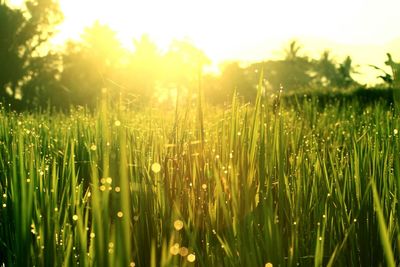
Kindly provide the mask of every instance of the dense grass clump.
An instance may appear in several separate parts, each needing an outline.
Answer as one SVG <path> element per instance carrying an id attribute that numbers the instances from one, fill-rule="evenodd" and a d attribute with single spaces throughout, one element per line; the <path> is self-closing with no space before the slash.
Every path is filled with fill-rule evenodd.
<path id="1" fill-rule="evenodd" d="M 279 97 L 266 97 L 259 93 L 255 106 L 239 105 L 237 98 L 226 110 L 192 109 L 190 105 L 172 112 L 150 109 L 145 112 L 130 112 L 119 105 L 111 107 L 103 101 L 96 114 L 88 114 L 82 109 L 73 110 L 69 115 L 21 114 L 0 111 L 0 264 L 11 266 L 272 266 L 398 266 L 400 262 L 399 192 L 400 188 L 400 118 L 383 102 L 368 107 L 354 100 L 345 107 L 333 102 L 318 108 L 313 98 L 298 99 L 295 107 L 279 105 Z"/>

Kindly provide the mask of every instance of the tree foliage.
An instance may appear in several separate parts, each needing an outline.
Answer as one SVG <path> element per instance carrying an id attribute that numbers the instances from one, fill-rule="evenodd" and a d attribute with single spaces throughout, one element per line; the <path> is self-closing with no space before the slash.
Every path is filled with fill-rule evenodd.
<path id="1" fill-rule="evenodd" d="M 31 0 L 25 2 L 25 9 L 13 9 L 1 1 L 0 6 L 0 98 L 10 103 L 16 103 L 18 99 L 25 99 L 21 104 L 37 103 L 39 98 L 52 86 L 57 74 L 57 68 L 54 67 L 58 59 L 54 54 L 50 52 L 47 42 L 54 33 L 54 26 L 62 20 L 62 14 L 60 11 L 58 3 L 50 0 Z M 48 67 L 52 67 L 51 71 Z"/>
<path id="2" fill-rule="evenodd" d="M 208 102 L 219 104 L 230 99 L 235 91 L 246 102 L 254 101 L 260 74 L 264 74 L 263 79 L 269 90 L 295 91 L 300 89 L 321 88 L 333 88 L 346 89 L 357 85 L 352 76 L 355 72 L 352 60 L 349 56 L 338 64 L 329 51 L 324 51 L 319 59 L 313 59 L 304 54 L 301 45 L 296 41 L 291 41 L 284 50 L 285 54 L 282 59 L 257 62 L 245 67 L 236 62 L 223 65 L 220 75 L 213 74 L 203 75 L 203 68 L 211 62 L 202 51 L 189 42 L 180 40 L 173 41 L 167 51 L 161 51 L 149 37 L 145 35 L 138 39 L 133 40 L 133 52 L 123 48 L 114 31 L 109 27 L 96 22 L 84 31 L 80 41 L 69 41 L 61 53 L 52 52 L 48 41 L 54 35 L 54 27 L 62 18 L 58 3 L 52 0 L 30 0 L 25 3 L 25 9 L 13 9 L 0 1 L 0 25 L 4 25 L 0 30 L 0 97 L 8 103 L 28 108 L 50 104 L 58 107 L 67 108 L 71 105 L 95 107 L 103 88 L 109 88 L 112 96 L 118 96 L 122 92 L 127 99 L 138 99 L 137 103 L 147 104 L 155 100 L 189 104 L 192 98 L 204 94 Z M 385 76 L 389 82 L 394 79 L 391 74 Z M 390 56 L 387 65 L 395 66 Z"/>
<path id="3" fill-rule="evenodd" d="M 64 101 L 67 105 L 72 104 L 93 107 L 96 105 L 98 97 L 102 89 L 106 87 L 115 80 L 120 69 L 123 50 L 120 43 L 117 38 L 115 32 L 108 27 L 97 22 L 91 27 L 86 29 L 82 36 L 82 42 L 70 41 L 67 46 L 62 56 L 63 62 L 63 69 L 60 81 L 62 88 L 64 89 L 63 94 L 68 101 Z"/>

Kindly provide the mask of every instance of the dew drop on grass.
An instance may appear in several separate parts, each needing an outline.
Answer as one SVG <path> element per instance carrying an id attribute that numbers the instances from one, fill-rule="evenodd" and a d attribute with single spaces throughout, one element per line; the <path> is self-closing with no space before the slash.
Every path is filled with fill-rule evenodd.
<path id="1" fill-rule="evenodd" d="M 180 250 L 180 247 L 179 243 L 175 243 L 170 249 L 170 253 L 173 255 L 177 255 L 178 254 Z"/>
<path id="2" fill-rule="evenodd" d="M 265 267 L 273 267 L 273 264 L 269 262 L 265 264 Z"/>
<path id="3" fill-rule="evenodd" d="M 91 232 L 93 233 L 90 233 L 90 238 L 94 238 L 95 237 L 95 233 Z"/>
<path id="4" fill-rule="evenodd" d="M 135 262 L 130 262 L 130 267 L 135 267 L 135 265 L 136 267 Z"/>
<path id="5" fill-rule="evenodd" d="M 94 144 L 92 144 L 90 148 L 92 151 L 96 151 L 97 150 L 97 146 Z"/>
<path id="6" fill-rule="evenodd" d="M 206 184 L 202 184 L 202 189 L 205 190 L 207 189 L 207 185 Z"/>
<path id="7" fill-rule="evenodd" d="M 398 133 L 398 129 L 394 129 L 393 132 L 393 133 L 395 137 Z"/>
<path id="8" fill-rule="evenodd" d="M 121 211 L 120 210 L 117 214 L 118 217 L 121 218 L 123 217 L 123 212 Z"/>
<path id="9" fill-rule="evenodd" d="M 5 208 L 7 207 L 6 203 L 3 203 L 2 207 Z"/>
<path id="10" fill-rule="evenodd" d="M 161 165 L 158 163 L 156 162 L 152 164 L 151 169 L 154 173 L 159 173 L 161 169 Z"/>
<path id="11" fill-rule="evenodd" d="M 190 253 L 187 257 L 188 262 L 194 262 L 196 258 L 196 256 L 195 255 L 191 253 L 191 255 Z"/>
<path id="12" fill-rule="evenodd" d="M 177 220 L 175 221 L 174 222 L 174 227 L 176 231 L 180 231 L 183 227 L 184 225 L 182 221 L 181 220 Z"/>
<path id="13" fill-rule="evenodd" d="M 189 250 L 185 247 L 181 247 L 179 250 L 179 254 L 183 257 L 185 257 L 189 254 Z"/>
<path id="14" fill-rule="evenodd" d="M 121 188 L 117 186 L 116 188 L 115 186 L 115 192 L 119 193 L 121 189 L 119 189 Z"/>
<path id="15" fill-rule="evenodd" d="M 121 126 L 121 122 L 118 120 L 116 120 L 114 124 L 115 124 L 116 128 L 117 127 Z"/>
<path id="16" fill-rule="evenodd" d="M 79 220 L 78 219 L 78 215 L 74 214 L 76 215 L 73 215 L 72 219 L 75 221 Z"/>

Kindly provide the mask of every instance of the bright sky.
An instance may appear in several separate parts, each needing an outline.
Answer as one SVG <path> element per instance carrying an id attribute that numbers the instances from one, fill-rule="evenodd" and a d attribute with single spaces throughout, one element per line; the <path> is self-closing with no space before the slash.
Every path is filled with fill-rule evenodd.
<path id="1" fill-rule="evenodd" d="M 365 64 L 383 64 L 386 52 L 395 45 L 400 53 L 400 14 L 400 0 L 255 0 L 118 0 L 59 0 L 66 20 L 60 27 L 59 42 L 69 37 L 77 38 L 84 27 L 89 26 L 96 20 L 108 25 L 116 31 L 123 44 L 128 47 L 132 47 L 132 38 L 138 38 L 145 32 L 164 50 L 172 39 L 188 39 L 201 49 L 214 61 L 237 59 L 244 61 L 260 60 L 273 56 L 294 37 L 304 44 L 306 51 L 320 54 L 326 47 L 341 58 L 350 53 L 356 63 Z M 23 0 L 13 0 L 10 2 L 20 2 Z"/>

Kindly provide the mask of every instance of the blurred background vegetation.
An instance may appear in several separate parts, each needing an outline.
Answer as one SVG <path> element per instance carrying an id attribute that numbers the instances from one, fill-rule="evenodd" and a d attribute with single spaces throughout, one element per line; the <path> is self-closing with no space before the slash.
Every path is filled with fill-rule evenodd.
<path id="1" fill-rule="evenodd" d="M 203 71 L 211 62 L 203 52 L 188 41 L 173 41 L 167 51 L 161 51 L 153 41 L 146 35 L 137 40 L 133 40 L 134 50 L 130 51 L 122 47 L 114 31 L 110 28 L 97 22 L 85 31 L 79 41 L 69 41 L 61 52 L 51 46 L 49 41 L 54 34 L 56 25 L 62 21 L 62 13 L 58 5 L 49 0 L 30 0 L 25 3 L 26 9 L 11 8 L 5 1 L 0 1 L 0 100 L 16 110 L 47 109 L 68 110 L 71 105 L 79 105 L 91 108 L 95 107 L 103 88 L 108 88 L 109 93 L 116 98 L 123 97 L 129 104 L 138 107 L 151 104 L 173 106 L 181 99 L 196 98 L 196 94 L 202 93 L 207 104 L 222 105 L 231 99 L 235 91 L 245 102 L 254 102 L 256 95 L 256 86 L 262 73 L 266 90 L 277 91 L 282 89 L 286 92 L 302 95 L 306 92 L 313 92 L 334 94 L 354 91 L 374 97 L 378 96 L 395 95 L 381 89 L 392 89 L 398 87 L 397 73 L 400 65 L 394 61 L 389 54 L 386 64 L 392 70 L 388 72 L 372 65 L 371 67 L 381 71 L 382 84 L 377 85 L 374 90 L 358 83 L 352 76 L 358 71 L 350 56 L 338 61 L 330 51 L 324 51 L 319 58 L 310 58 L 302 52 L 302 46 L 296 41 L 291 41 L 285 49 L 285 56 L 278 60 L 266 60 L 243 66 L 238 62 L 226 62 L 220 66 L 220 73 L 205 72 Z"/>

